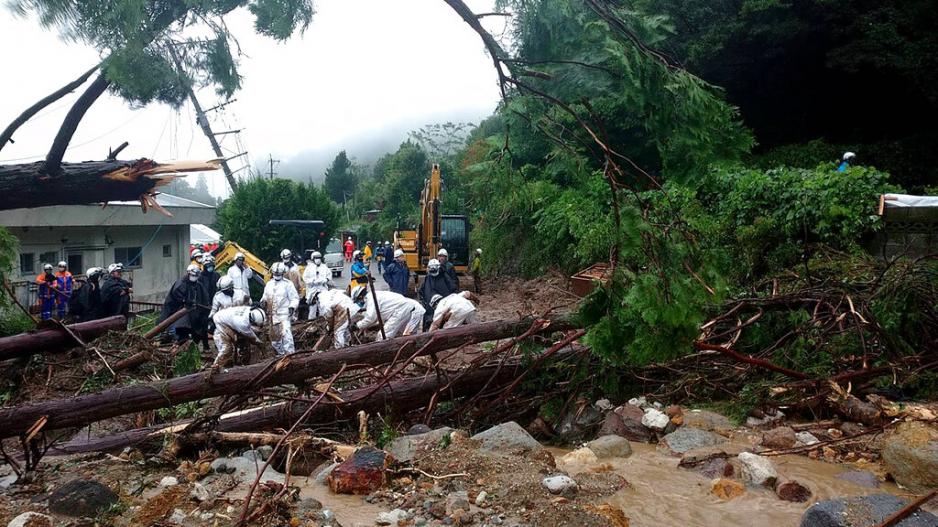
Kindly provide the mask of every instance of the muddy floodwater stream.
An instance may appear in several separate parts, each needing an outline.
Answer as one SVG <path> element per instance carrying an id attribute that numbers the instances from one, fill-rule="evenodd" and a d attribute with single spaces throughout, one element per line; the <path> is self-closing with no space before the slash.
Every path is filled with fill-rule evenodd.
<path id="1" fill-rule="evenodd" d="M 851 470 L 850 466 L 827 463 L 796 455 L 773 457 L 773 461 L 782 479 L 796 480 L 811 489 L 812 497 L 807 503 L 793 503 L 780 500 L 771 489 L 748 487 L 744 495 L 728 501 L 721 500 L 710 493 L 710 480 L 694 471 L 677 467 L 679 458 L 662 453 L 653 445 L 633 443 L 633 454 L 627 458 L 602 459 L 598 462 L 586 463 L 561 459 L 571 450 L 555 448 L 550 449 L 557 460 L 558 469 L 568 473 L 575 479 L 578 473 L 609 470 L 623 476 L 630 485 L 610 497 L 594 500 L 598 503 L 606 502 L 621 508 L 629 519 L 631 527 L 673 526 L 690 527 L 764 527 L 797 526 L 804 511 L 816 501 L 832 498 L 879 493 L 891 493 L 906 498 L 910 495 L 891 483 L 881 482 L 879 488 L 868 488 L 837 478 L 838 474 Z M 377 514 L 389 507 L 365 502 L 362 497 L 333 495 L 326 486 L 315 484 L 312 478 L 301 478 L 294 483 L 300 485 L 302 497 L 313 497 L 335 513 L 336 519 L 345 527 L 374 526 Z M 509 518 L 504 525 L 516 525 Z"/>

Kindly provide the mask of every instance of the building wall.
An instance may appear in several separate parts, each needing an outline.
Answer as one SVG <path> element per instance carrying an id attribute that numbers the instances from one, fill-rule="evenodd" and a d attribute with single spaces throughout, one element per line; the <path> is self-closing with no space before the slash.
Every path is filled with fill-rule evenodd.
<path id="1" fill-rule="evenodd" d="M 141 301 L 162 301 L 174 281 L 182 275 L 188 262 L 189 225 L 115 225 L 99 227 L 8 227 L 11 233 L 19 239 L 20 248 L 14 275 L 16 281 L 31 282 L 36 278 L 46 260 L 54 266 L 59 261 L 80 256 L 81 269 L 71 268 L 72 274 L 83 274 L 86 268 L 94 266 L 105 267 L 120 258 L 125 265 L 125 278 L 132 281 L 134 286 L 134 299 Z M 127 253 L 127 248 L 143 248 L 140 267 L 129 267 L 127 258 L 118 253 Z M 32 254 L 32 268 L 20 269 L 21 255 Z M 22 302 L 32 300 L 22 296 L 26 294 L 26 288 L 21 284 L 16 290 Z"/>

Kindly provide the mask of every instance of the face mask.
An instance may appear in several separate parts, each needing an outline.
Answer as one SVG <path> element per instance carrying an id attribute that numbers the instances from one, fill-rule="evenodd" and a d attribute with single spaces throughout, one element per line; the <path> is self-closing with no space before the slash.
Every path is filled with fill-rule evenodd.
<path id="1" fill-rule="evenodd" d="M 189 277 L 188 277 L 190 282 L 195 282 L 198 280 L 198 276 L 196 275 L 189 275 Z"/>
<path id="2" fill-rule="evenodd" d="M 243 269 L 245 265 L 244 261 L 240 260 L 236 262 L 236 264 L 239 268 Z"/>
<path id="3" fill-rule="evenodd" d="M 234 296 L 233 295 L 234 290 L 232 289 L 230 290 L 226 290 L 222 291 L 224 294 L 230 297 Z"/>
<path id="4" fill-rule="evenodd" d="M 318 265 L 322 263 L 322 259 L 319 258 L 315 258 L 314 261 L 315 264 Z"/>
<path id="5" fill-rule="evenodd" d="M 437 276 L 439 273 L 439 269 L 437 268 L 435 269 L 433 269 L 429 270 L 429 274 L 432 276 Z"/>
<path id="6" fill-rule="evenodd" d="M 281 275 L 276 275 L 273 277 L 275 281 L 281 281 L 283 278 L 283 276 Z"/>
<path id="7" fill-rule="evenodd" d="M 205 270 L 210 273 L 214 271 L 215 267 L 213 264 L 209 264 L 205 266 Z"/>

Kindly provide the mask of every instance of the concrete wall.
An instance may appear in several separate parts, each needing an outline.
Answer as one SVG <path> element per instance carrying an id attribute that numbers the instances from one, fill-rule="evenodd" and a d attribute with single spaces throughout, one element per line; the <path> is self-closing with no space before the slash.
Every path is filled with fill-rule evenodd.
<path id="1" fill-rule="evenodd" d="M 174 281 L 182 275 L 188 262 L 189 225 L 114 225 L 95 227 L 7 227 L 10 232 L 20 240 L 20 253 L 32 253 L 34 257 L 33 270 L 20 272 L 18 254 L 14 271 L 14 280 L 32 281 L 41 270 L 43 262 L 39 256 L 47 251 L 56 255 L 47 262 L 54 265 L 60 260 L 67 260 L 68 255 L 81 254 L 82 260 L 82 269 L 70 269 L 73 274 L 82 274 L 88 267 L 95 266 L 105 267 L 115 261 L 115 248 L 143 247 L 141 267 L 127 267 L 124 276 L 134 283 L 134 299 L 142 301 L 162 301 Z M 164 245 L 167 249 L 169 256 L 164 256 Z M 16 290 L 21 297 L 22 286 Z"/>

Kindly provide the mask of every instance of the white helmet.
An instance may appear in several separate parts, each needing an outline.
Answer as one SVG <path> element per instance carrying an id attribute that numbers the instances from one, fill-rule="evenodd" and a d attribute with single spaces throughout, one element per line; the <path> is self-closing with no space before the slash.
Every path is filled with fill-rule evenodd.
<path id="1" fill-rule="evenodd" d="M 437 256 L 441 256 L 448 257 L 448 253 L 446 249 L 442 248 L 438 251 Z"/>
<path id="2" fill-rule="evenodd" d="M 204 253 L 202 257 L 201 262 L 203 265 L 210 265 L 210 264 L 214 265 L 215 261 L 215 260 L 214 256 L 209 253 Z"/>
<path id="3" fill-rule="evenodd" d="M 59 261 L 57 265 L 60 268 L 67 269 L 67 262 L 65 261 Z"/>
<path id="4" fill-rule="evenodd" d="M 220 278 L 217 282 L 217 290 L 222 291 L 232 289 L 234 286 L 234 282 L 232 278 L 226 275 Z"/>
<path id="5" fill-rule="evenodd" d="M 477 248 L 476 251 L 477 254 L 482 254 L 482 250 L 481 248 Z"/>
<path id="6" fill-rule="evenodd" d="M 404 252 L 402 249 L 396 249 L 394 252 L 394 258 L 398 258 L 403 257 L 405 253 Z"/>
<path id="7" fill-rule="evenodd" d="M 191 264 L 187 267 L 186 272 L 187 274 L 196 276 L 200 275 L 202 271 L 200 267 L 195 264 Z"/>
<path id="8" fill-rule="evenodd" d="M 286 260 L 292 258 L 292 252 L 288 249 L 283 249 L 280 253 L 280 255 L 281 259 Z"/>
<path id="9" fill-rule="evenodd" d="M 105 270 L 99 267 L 90 267 L 92 268 L 88 268 L 85 274 L 89 278 L 100 276 L 104 271 Z"/>
<path id="10" fill-rule="evenodd" d="M 251 324 L 257 326 L 264 326 L 266 319 L 266 315 L 264 311 L 259 308 L 253 308 L 249 313 L 249 319 Z"/>
<path id="11" fill-rule="evenodd" d="M 281 280 L 287 271 L 286 266 L 281 262 L 275 262 L 270 268 L 273 279 L 277 280 Z"/>
<path id="12" fill-rule="evenodd" d="M 434 294 L 431 299 L 430 302 L 430 306 L 432 307 L 436 307 L 436 306 L 443 298 L 443 296 L 438 294 Z"/>
<path id="13" fill-rule="evenodd" d="M 351 297 L 353 301 L 358 302 L 363 302 L 365 298 L 365 294 L 367 293 L 367 288 L 363 285 L 357 285 L 351 289 Z"/>
<path id="14" fill-rule="evenodd" d="M 201 258 L 203 254 L 201 250 L 197 249 L 195 249 L 191 252 L 190 256 L 190 260 L 197 260 Z"/>
<path id="15" fill-rule="evenodd" d="M 369 240 L 366 243 L 367 245 L 371 245 L 372 243 L 373 242 Z"/>
<path id="16" fill-rule="evenodd" d="M 441 263 L 436 259 L 432 259 L 428 261 L 427 267 L 428 273 L 434 276 L 438 274 L 441 267 Z"/>
<path id="17" fill-rule="evenodd" d="M 353 259 L 357 259 L 361 257 L 362 257 L 362 252 L 359 250 L 355 250 L 353 253 Z"/>
<path id="18" fill-rule="evenodd" d="M 236 260 L 243 260 L 245 259 L 245 255 L 241 252 L 236 252 L 234 258 Z"/>
<path id="19" fill-rule="evenodd" d="M 348 241 L 352 241 L 352 237 L 350 235 L 348 238 Z"/>
<path id="20" fill-rule="evenodd" d="M 53 266 L 51 264 L 47 263 L 45 265 L 44 263 L 43 270 L 46 271 L 51 271 L 53 270 Z"/>
<path id="21" fill-rule="evenodd" d="M 856 155 L 854 152 L 850 152 L 848 151 L 843 155 L 842 160 L 848 162 L 856 157 Z"/>
<path id="22" fill-rule="evenodd" d="M 116 271 L 123 271 L 123 267 L 122 263 L 118 262 L 117 263 L 113 263 L 108 266 L 107 270 L 108 274 Z"/>
<path id="23" fill-rule="evenodd" d="M 320 259 L 322 258 L 322 254 L 320 252 L 316 251 L 314 251 L 311 255 L 311 259 L 315 260 L 316 259 Z"/>
<path id="24" fill-rule="evenodd" d="M 383 242 L 386 244 L 384 245 L 390 245 L 390 241 L 385 240 L 387 241 Z"/>

